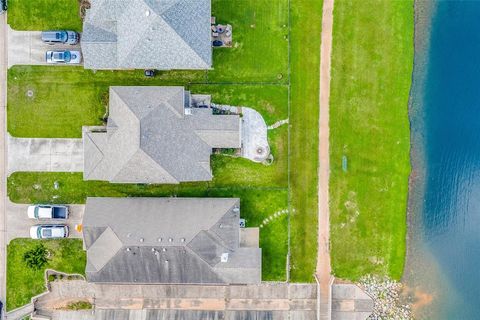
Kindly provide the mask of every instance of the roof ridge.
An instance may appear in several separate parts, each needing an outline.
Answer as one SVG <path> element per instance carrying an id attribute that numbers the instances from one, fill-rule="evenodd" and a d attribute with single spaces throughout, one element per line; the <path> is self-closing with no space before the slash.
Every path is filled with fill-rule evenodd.
<path id="1" fill-rule="evenodd" d="M 206 265 L 216 276 L 224 282 L 226 283 L 227 282 L 225 278 L 218 274 L 215 269 L 215 266 L 210 265 L 209 263 L 200 256 L 193 250 L 187 245 L 183 247 L 187 250 L 190 251 L 192 255 L 196 257 Z"/>
<path id="2" fill-rule="evenodd" d="M 105 156 L 104 154 L 95 142 L 91 138 L 89 133 L 87 132 L 86 131 L 86 135 L 91 143 L 95 146 L 97 150 L 101 153 L 102 157 L 94 166 L 90 171 L 91 174 L 97 168 L 104 158 Z M 90 174 L 86 177 L 88 178 L 90 175 Z M 106 134 L 105 132 L 104 134 Z"/>
<path id="3" fill-rule="evenodd" d="M 162 19 L 165 23 L 178 37 L 199 59 L 208 67 L 206 68 L 211 68 L 211 67 L 198 53 L 190 44 L 185 41 L 184 37 L 179 34 L 171 25 L 167 20 L 165 20 L 162 13 L 161 19 L 162 17 Z"/>
<path id="4" fill-rule="evenodd" d="M 160 13 L 155 11 L 155 8 L 150 5 L 146 0 L 142 0 L 145 4 L 148 7 L 152 10 L 159 16 L 165 12 L 166 11 L 167 11 L 172 7 L 181 1 L 184 1 L 182 0 L 178 0 L 172 1 L 172 4 L 166 8 Z"/>

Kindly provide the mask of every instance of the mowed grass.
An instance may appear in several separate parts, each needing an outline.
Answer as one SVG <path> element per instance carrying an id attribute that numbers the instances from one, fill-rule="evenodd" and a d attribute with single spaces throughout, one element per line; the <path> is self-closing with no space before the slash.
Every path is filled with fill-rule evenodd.
<path id="1" fill-rule="evenodd" d="M 260 0 L 212 0 L 212 16 L 216 16 L 217 23 L 231 24 L 233 28 L 233 48 L 215 48 L 213 53 L 214 69 L 208 72 L 208 78 L 209 82 L 227 81 L 231 82 L 246 81 L 279 82 L 286 83 L 288 66 L 288 1 L 282 0 L 270 1 Z"/>
<path id="2" fill-rule="evenodd" d="M 30 302 L 32 297 L 46 291 L 44 279 L 44 272 L 47 268 L 68 273 L 84 274 L 86 262 L 86 254 L 82 248 L 82 241 L 74 239 L 50 240 L 13 239 L 7 247 L 7 300 L 6 304 L 7 310 L 11 310 Z M 34 270 L 28 267 L 23 260 L 23 255 L 28 251 L 36 247 L 39 242 L 44 244 L 50 254 L 47 264 L 41 270 Z"/>
<path id="3" fill-rule="evenodd" d="M 405 251 L 407 194 L 409 169 L 409 136 L 408 101 L 413 61 L 413 32 L 414 24 L 413 1 L 344 1 L 335 2 L 330 111 L 331 164 L 330 196 L 331 220 L 331 250 L 333 270 L 337 277 L 355 280 L 366 274 L 386 275 L 399 280 L 403 271 Z M 347 158 L 347 172 L 342 171 L 342 156 Z"/>
<path id="4" fill-rule="evenodd" d="M 8 0 L 8 23 L 14 30 L 37 30 L 60 29 L 65 29 L 81 31 L 82 27 L 79 11 L 79 0 L 63 0 L 59 1 L 49 0 Z"/>
<path id="5" fill-rule="evenodd" d="M 141 70 L 129 71 L 100 71 L 94 72 L 78 67 L 29 66 L 14 66 L 8 70 L 8 93 L 7 97 L 8 130 L 11 135 L 19 137 L 72 138 L 81 138 L 81 126 L 86 125 L 94 125 L 101 124 L 108 104 L 108 86 L 133 85 L 185 85 L 193 81 L 200 81 L 203 77 L 203 72 L 194 71 L 189 73 L 180 71 L 167 72 L 159 73 L 154 79 L 146 78 Z M 34 94 L 29 96 L 28 91 Z"/>
<path id="6" fill-rule="evenodd" d="M 291 63 L 291 96 L 290 109 L 291 139 L 290 161 L 291 207 L 295 210 L 290 219 L 291 227 L 291 280 L 295 282 L 313 282 L 316 264 L 317 252 L 317 220 L 318 208 L 317 185 L 318 147 L 319 86 L 320 41 L 322 10 L 322 1 L 315 1 L 293 0 L 291 4 Z"/>

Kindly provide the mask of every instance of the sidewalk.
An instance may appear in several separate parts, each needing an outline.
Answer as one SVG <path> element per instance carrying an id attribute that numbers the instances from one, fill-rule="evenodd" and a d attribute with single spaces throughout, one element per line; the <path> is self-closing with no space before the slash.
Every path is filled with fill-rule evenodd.
<path id="1" fill-rule="evenodd" d="M 6 13 L 0 16 L 0 152 L 3 156 L 0 156 L 0 175 L 2 180 L 0 184 L 0 301 L 5 302 L 6 295 L 6 232 L 5 203 L 7 198 L 6 189 L 6 177 L 5 173 L 6 161 L 6 148 L 5 144 L 6 122 L 6 90 L 7 52 L 7 43 L 6 39 L 7 33 L 7 27 L 6 20 L 7 18 Z"/>

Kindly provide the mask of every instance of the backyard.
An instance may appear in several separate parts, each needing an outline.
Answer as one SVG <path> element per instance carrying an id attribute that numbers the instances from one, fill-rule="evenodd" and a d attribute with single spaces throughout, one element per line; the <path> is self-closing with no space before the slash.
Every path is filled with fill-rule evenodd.
<path id="1" fill-rule="evenodd" d="M 366 274 L 387 275 L 398 280 L 403 272 L 405 254 L 406 214 L 408 187 L 408 177 L 410 172 L 408 102 L 413 62 L 413 1 L 368 1 L 340 1 L 335 3 L 333 44 L 330 118 L 331 142 L 330 158 L 331 255 L 334 274 L 338 277 L 355 280 Z M 342 158 L 346 158 L 346 169 L 342 163 Z"/>
<path id="2" fill-rule="evenodd" d="M 218 21 L 234 24 L 234 48 L 214 50 L 214 69 L 209 71 L 179 71 L 159 72 L 154 79 L 145 78 L 142 71 L 101 71 L 93 72 L 79 68 L 44 67 L 40 66 L 14 66 L 8 70 L 8 130 L 11 135 L 21 137 L 81 137 L 81 125 L 102 124 L 108 102 L 108 86 L 113 85 L 183 85 L 194 93 L 209 93 L 215 103 L 253 107 L 262 114 L 268 125 L 290 117 L 291 124 L 269 131 L 268 137 L 274 159 L 273 164 L 269 166 L 223 155 L 212 155 L 213 181 L 206 183 L 189 183 L 178 185 L 125 185 L 94 181 L 83 181 L 81 173 L 43 173 L 17 172 L 8 177 L 8 194 L 12 201 L 22 203 L 50 202 L 65 203 L 84 203 L 87 196 L 172 196 L 241 197 L 242 216 L 246 218 L 248 226 L 261 226 L 260 239 L 263 255 L 262 280 L 284 281 L 288 279 L 287 266 L 289 223 L 292 231 L 292 281 L 312 282 L 316 257 L 316 138 L 316 113 L 318 109 L 318 98 L 313 91 L 318 87 L 318 73 L 309 71 L 318 69 L 318 42 L 309 43 L 312 59 L 301 59 L 305 39 L 301 30 L 307 26 L 320 30 L 321 4 L 307 5 L 305 1 L 296 1 L 295 10 L 291 11 L 294 30 L 289 31 L 289 0 L 281 0 L 274 2 L 247 0 L 213 0 L 212 10 Z M 9 22 L 14 21 L 14 27 L 33 29 L 54 28 L 59 22 L 53 13 L 49 13 L 50 21 L 41 19 L 41 10 L 15 10 L 19 2 L 24 6 L 29 2 L 16 0 L 10 2 Z M 64 21 L 75 21 L 78 13 L 71 9 L 71 16 Z M 290 49 L 295 60 L 289 61 L 289 40 L 296 45 Z M 295 209 L 295 214 L 289 217 L 285 209 Z M 305 148 L 305 137 L 311 137 Z M 24 26 L 28 21 L 32 21 L 32 25 Z M 296 154 L 289 159 L 293 149 Z M 48 0 L 41 2 L 48 7 Z M 56 180 L 59 188 L 53 188 Z M 34 95 L 27 96 L 29 89 Z"/>

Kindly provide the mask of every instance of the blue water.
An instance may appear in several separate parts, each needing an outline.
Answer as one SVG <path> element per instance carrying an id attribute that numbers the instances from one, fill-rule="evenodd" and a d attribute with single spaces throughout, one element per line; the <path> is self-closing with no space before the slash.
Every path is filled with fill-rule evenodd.
<path id="1" fill-rule="evenodd" d="M 416 65 L 414 73 L 413 107 L 411 111 L 414 157 L 421 157 L 414 168 L 422 178 L 418 181 L 423 187 L 415 187 L 421 195 L 412 197 L 417 202 L 412 205 L 418 217 L 414 221 L 413 232 L 420 233 L 408 244 L 417 246 L 415 256 L 407 266 L 407 272 L 418 272 L 415 284 L 423 286 L 426 291 L 433 294 L 435 299 L 430 307 L 435 309 L 429 316 L 435 319 L 480 319 L 480 1 L 440 1 L 435 3 L 428 28 L 429 45 L 425 54 L 424 64 Z"/>

